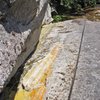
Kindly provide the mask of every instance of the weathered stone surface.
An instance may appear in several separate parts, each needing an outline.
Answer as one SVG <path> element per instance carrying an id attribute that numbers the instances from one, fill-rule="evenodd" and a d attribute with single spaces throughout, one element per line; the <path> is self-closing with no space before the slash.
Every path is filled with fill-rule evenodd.
<path id="1" fill-rule="evenodd" d="M 11 8 L 10 12 L 18 22 L 20 22 L 24 24 L 27 24 L 31 22 L 34 18 L 36 16 L 37 8 L 38 7 L 37 4 L 36 0 L 29 0 L 31 1 L 25 0 L 27 1 L 23 0 L 17 0 L 17 2 L 13 4 L 13 6 Z M 41 10 L 43 8 L 42 6 Z"/>
<path id="2" fill-rule="evenodd" d="M 47 89 L 46 93 L 45 98 L 44 100 L 67 100 L 69 95 L 71 86 L 72 84 L 72 80 L 74 73 L 74 72 L 76 65 L 79 49 L 82 33 L 84 25 L 84 20 L 79 19 L 77 20 L 72 20 L 59 23 L 57 23 L 57 25 L 47 37 L 46 40 L 45 47 L 47 48 L 52 47 L 53 44 L 57 42 L 61 44 L 62 46 L 54 64 L 52 68 L 52 74 L 47 80 L 47 84 L 46 82 Z"/>
<path id="3" fill-rule="evenodd" d="M 43 1 L 43 0 L 36 1 L 34 0 L 29 0 L 31 1 L 25 0 L 17 0 L 14 4 L 10 9 L 8 13 L 8 15 L 4 21 L 0 21 L 0 93 L 4 87 L 9 82 L 10 78 L 14 75 L 18 68 L 25 60 L 29 55 L 35 48 L 35 47 L 38 42 L 40 34 L 41 28 L 42 23 L 46 12 L 47 11 L 48 1 L 48 0 Z M 38 10 L 39 6 L 41 9 L 42 10 Z M 42 6 L 39 4 L 42 3 Z"/>
<path id="4" fill-rule="evenodd" d="M 31 68 L 31 64 L 32 64 L 32 62 L 36 62 L 37 64 L 39 63 L 37 61 L 38 59 L 37 58 L 40 56 L 38 55 L 39 53 L 38 52 L 38 50 L 41 51 L 42 47 L 41 47 L 43 43 L 45 42 L 45 39 L 48 33 L 51 31 L 51 29 L 55 26 L 55 24 L 51 23 L 48 25 L 43 26 L 42 30 L 41 30 L 41 34 L 39 39 L 39 42 L 36 50 L 30 59 L 27 62 L 25 65 L 24 68 L 21 67 L 21 68 L 19 68 L 19 70 L 16 72 L 16 74 L 14 75 L 13 79 L 10 81 L 10 83 L 6 86 L 6 88 L 4 89 L 4 91 L 3 91 L 3 95 L 1 96 L 0 100 L 14 100 L 14 97 L 15 97 L 15 99 L 17 98 L 19 100 L 18 98 L 21 98 L 22 97 L 23 98 L 25 97 L 25 95 L 21 95 L 21 97 L 19 97 L 17 94 L 19 94 L 20 95 L 22 93 L 22 94 L 24 94 L 24 93 L 27 94 L 28 93 L 30 95 L 33 92 L 34 95 L 34 90 L 30 92 L 24 90 L 24 89 L 19 88 L 19 86 L 18 85 L 20 85 L 19 83 L 23 83 L 21 82 L 23 80 L 23 78 L 27 74 L 27 72 L 29 72 Z M 48 67 L 52 67 L 47 64 L 51 64 L 52 62 L 47 63 L 45 66 L 47 66 L 46 68 L 48 69 Z M 41 89 L 40 88 L 38 92 L 35 92 L 36 95 L 38 92 L 40 93 L 39 91 L 41 91 Z M 49 73 L 48 73 L 50 70 L 49 69 L 46 75 L 48 74 L 49 75 Z M 43 86 L 42 90 L 45 88 L 45 86 Z M 16 89 L 18 89 L 18 91 L 17 91 L 18 93 L 16 93 Z M 27 97 L 28 95 L 26 97 L 27 100 L 28 100 Z M 55 54 L 53 55 L 54 58 Z M 23 70 L 25 71 L 22 73 Z M 50 57 L 50 59 L 53 59 Z M 41 95 L 43 95 L 42 92 Z M 41 52 L 40 54 L 42 54 Z M 41 63 L 43 63 L 43 61 Z M 37 66 L 36 64 L 35 66 Z M 30 75 L 32 74 L 30 73 Z M 21 91 L 19 89 L 21 89 Z M 15 94 L 17 95 L 15 96 Z M 34 68 L 34 65 L 33 65 Z M 21 93 L 18 92 L 21 92 Z M 53 54 L 51 53 L 51 54 Z M 33 73 L 33 71 L 32 72 Z M 22 75 L 20 76 L 20 75 Z M 29 77 L 31 77 L 29 76 Z M 16 97 L 16 96 L 18 96 Z M 34 57 L 33 56 L 34 56 Z M 48 61 L 48 60 L 47 60 Z M 48 65 L 48 66 L 47 66 Z M 22 74 L 21 73 L 22 73 Z M 45 78 L 44 78 L 45 79 Z M 20 82 L 19 82 L 20 81 Z M 22 86 L 22 85 L 21 85 Z M 32 87 L 33 88 L 33 87 Z M 40 87 L 41 88 L 41 87 Z M 18 89 L 19 88 L 19 89 Z M 23 90 L 24 90 L 24 91 Z M 40 97 L 41 97 L 41 96 Z M 18 97 L 18 98 L 17 97 Z M 23 99 L 22 100 L 23 100 Z"/>
<path id="5" fill-rule="evenodd" d="M 87 21 L 86 24 L 86 26 L 83 40 L 81 52 L 78 67 L 77 65 L 77 69 L 75 81 L 72 92 L 71 99 L 69 100 L 100 100 L 100 22 L 95 22 Z"/>
<path id="6" fill-rule="evenodd" d="M 84 20 L 79 19 L 77 20 L 71 20 L 63 22 L 58 23 L 54 25 L 54 28 L 50 31 L 52 32 L 47 32 L 46 34 L 42 34 L 39 45 L 34 54 L 27 62 L 24 68 L 24 75 L 22 75 L 21 81 L 18 89 L 17 98 L 20 94 L 23 97 L 27 91 L 27 86 L 31 88 L 32 89 L 28 89 L 28 93 L 32 94 L 30 93 L 33 91 L 34 91 L 43 85 L 46 87 L 46 93 L 44 97 L 44 100 L 46 99 L 47 100 L 67 100 L 70 90 L 72 84 L 72 80 L 74 73 L 74 68 L 75 70 L 78 55 L 81 38 L 83 30 L 84 24 Z M 28 73 L 28 77 L 30 77 L 31 78 L 26 78 L 26 80 L 24 80 L 26 75 L 27 75 L 27 70 L 29 70 L 32 66 L 32 69 L 34 69 L 34 67 L 38 68 L 41 64 L 42 66 L 48 68 L 48 64 L 51 67 L 52 73 L 49 78 L 47 78 L 46 84 L 37 82 L 37 85 L 34 81 L 35 74 L 34 71 L 30 70 Z M 58 45 L 59 51 L 59 52 L 56 57 L 55 60 L 51 60 L 51 56 L 47 57 L 54 45 L 55 47 L 57 43 L 58 44 L 62 45 L 60 47 L 60 49 Z M 52 58 L 56 54 L 55 50 L 53 50 L 52 53 Z M 24 87 L 23 92 L 19 92 L 22 87 L 23 85 Z M 36 85 L 32 86 L 28 84 L 35 84 Z M 48 28 L 47 26 L 45 30 L 49 29 Z M 52 65 L 49 63 L 53 63 L 53 65 Z M 32 75 L 31 73 L 30 71 L 32 71 Z M 38 74 L 37 77 L 39 77 Z M 33 87 L 36 86 L 38 87 Z M 45 64 L 44 62 L 45 60 Z M 30 83 L 29 81 L 30 79 Z M 37 79 L 38 81 L 38 78 Z M 27 82 L 28 80 L 28 83 Z"/>
<path id="7" fill-rule="evenodd" d="M 53 63 L 54 63 L 59 51 L 61 47 L 62 46 L 58 43 L 54 44 L 54 45 L 48 54 L 41 60 L 36 62 L 34 66 L 32 66 L 32 67 L 23 78 L 21 83 L 22 83 L 19 87 L 15 97 L 15 98 L 13 99 L 18 100 L 21 98 L 28 100 L 43 100 L 46 90 L 46 85 L 45 85 L 47 77 L 49 77 L 50 73 L 51 75 L 51 70 Z M 22 88 L 23 85 L 25 88 Z"/>

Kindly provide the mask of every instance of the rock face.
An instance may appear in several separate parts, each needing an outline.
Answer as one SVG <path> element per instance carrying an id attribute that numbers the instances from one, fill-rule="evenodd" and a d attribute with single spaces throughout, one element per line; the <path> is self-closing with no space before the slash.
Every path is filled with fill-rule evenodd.
<path id="1" fill-rule="evenodd" d="M 24 77 L 21 77 L 20 84 L 18 87 L 18 90 L 15 97 L 15 100 L 19 100 L 19 98 L 24 98 L 24 96 L 26 100 L 68 100 L 69 95 L 73 79 L 78 56 L 81 38 L 82 37 L 82 33 L 84 29 L 85 21 L 81 19 L 75 19 L 77 20 L 72 20 L 56 23 L 58 24 L 53 24 L 53 27 L 52 29 L 48 29 L 52 26 L 48 25 L 44 26 L 40 37 L 40 41 L 38 46 L 35 52 L 31 57 L 26 63 L 24 67 L 24 75 L 21 75 Z M 10 98 L 6 100 L 13 100 Z M 24 89 L 22 88 L 23 86 L 24 88 Z"/>
<path id="2" fill-rule="evenodd" d="M 30 54 L 34 49 L 35 51 L 35 47 L 38 42 L 41 30 L 41 25 L 48 22 L 51 22 L 52 20 L 50 13 L 48 9 L 50 9 L 49 5 L 48 4 L 48 0 L 16 0 L 10 9 L 8 10 L 6 18 L 1 21 L 0 19 L 0 93 L 7 84 L 11 78 L 15 73 L 19 67 L 23 64 L 26 59 Z M 1 12 L 3 12 L 2 8 L 1 10 L 0 8 Z"/>
<path id="3" fill-rule="evenodd" d="M 70 100 L 99 100 L 100 98 L 100 22 L 97 22 L 87 21 L 85 27 L 83 40 L 82 45 L 80 56 L 79 63 L 78 63 L 76 75 L 75 80 L 73 87 L 73 88 Z"/>

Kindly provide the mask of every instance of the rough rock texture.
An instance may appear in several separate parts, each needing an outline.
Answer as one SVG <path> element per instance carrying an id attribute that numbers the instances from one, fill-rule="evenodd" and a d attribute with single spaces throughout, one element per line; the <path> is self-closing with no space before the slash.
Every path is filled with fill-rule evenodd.
<path id="1" fill-rule="evenodd" d="M 57 43 L 61 45 L 60 50 L 57 57 L 56 56 L 56 61 L 54 61 L 54 65 L 49 66 L 52 67 L 52 73 L 50 77 L 45 81 L 47 81 L 45 85 L 46 85 L 46 94 L 44 100 L 99 100 L 100 98 L 100 67 L 100 44 L 100 22 L 97 22 L 85 21 L 86 23 L 85 24 L 83 20 L 77 19 L 79 20 L 72 20 L 58 23 L 53 26 L 54 27 L 51 32 L 49 30 L 47 33 L 47 30 L 51 27 L 43 27 L 45 28 L 43 33 L 41 34 L 40 41 L 38 47 L 35 52 L 32 56 L 27 62 L 24 67 L 24 72 L 22 76 L 20 81 L 24 81 L 23 80 L 23 78 L 27 73 L 31 67 L 34 68 L 34 66 L 38 66 L 39 67 L 37 64 L 43 60 L 49 53 L 51 48 Z M 76 62 L 78 63 L 77 69 L 76 76 L 73 88 L 71 88 L 72 86 L 73 81 L 72 80 L 75 73 L 76 65 L 77 65 Z M 47 58 L 47 60 L 42 66 L 50 63 L 51 62 L 50 58 L 49 61 Z M 12 88 L 12 91 L 10 95 L 12 95 L 14 91 L 16 95 L 16 89 Z M 82 46 L 82 48 L 80 48 L 81 51 L 79 56 L 79 51 L 80 43 Z M 18 91 L 22 86 L 22 82 L 20 82 L 20 85 L 21 87 L 18 87 Z M 21 96 L 25 97 L 26 93 L 25 95 L 22 91 L 22 95 Z M 11 99 L 6 98 L 8 99 L 1 99 L 4 100 L 13 100 L 10 98 Z M 24 91 L 27 92 L 24 87 L 23 90 Z M 82 38 L 83 42 L 81 43 L 80 42 Z M 83 36 L 83 40 L 82 37 L 82 33 L 84 33 Z M 8 94 L 6 92 L 4 97 Z M 78 61 L 77 57 L 80 56 Z M 85 27 L 85 31 L 83 31 L 84 29 L 84 25 Z M 9 88 L 9 86 L 7 90 L 11 90 Z M 31 92 L 33 91 L 28 91 L 28 93 Z M 30 76 L 32 75 L 34 74 L 30 74 Z M 29 86 L 32 88 L 35 88 L 33 87 Z M 10 86 L 12 86 L 11 83 Z M 43 83 L 42 86 L 44 85 Z"/>
<path id="2" fill-rule="evenodd" d="M 62 46 L 59 49 L 59 53 L 57 54 L 56 59 L 53 63 L 52 68 L 52 73 L 48 79 L 47 78 L 46 85 L 46 93 L 44 97 L 44 100 L 67 100 L 70 92 L 71 84 L 72 86 L 72 81 L 74 74 L 75 71 L 74 71 L 76 67 L 77 59 L 79 51 L 80 43 L 82 35 L 82 34 L 84 27 L 84 20 L 78 19 L 76 20 L 71 20 L 63 22 L 60 22 L 55 25 L 51 31 L 52 32 L 48 32 L 45 34 L 41 34 L 43 35 L 41 39 L 40 37 L 40 41 L 39 45 L 34 54 L 27 62 L 24 67 L 25 69 L 24 75 L 22 75 L 22 77 L 20 81 L 22 81 L 20 85 L 23 84 L 24 84 L 22 80 L 25 78 L 23 78 L 25 74 L 26 72 L 27 74 L 27 70 L 31 68 L 31 67 L 34 68 L 34 66 L 38 65 L 39 61 L 41 61 L 49 54 L 52 47 L 56 45 L 54 44 L 59 44 Z M 47 64 L 49 64 L 51 61 L 49 57 L 45 62 L 46 62 L 44 66 Z M 30 80 L 32 80 L 31 74 L 30 76 Z M 47 27 L 46 27 L 45 31 L 49 28 Z M 28 88 L 24 86 L 24 90 L 26 88 Z M 30 87 L 34 89 L 34 87 L 31 87 L 32 85 Z M 54 50 L 53 54 L 55 52 Z M 22 95 L 24 95 L 23 93 Z M 26 84 L 26 81 L 25 82 Z"/>
<path id="3" fill-rule="evenodd" d="M 48 0 L 36 0 L 38 1 L 32 0 L 17 0 L 12 6 L 7 13 L 7 17 L 2 21 L 0 19 L 0 93 L 2 90 L 6 85 L 9 81 L 12 76 L 14 75 L 18 68 L 25 60 L 29 55 L 35 48 L 35 47 L 38 42 L 41 29 L 41 25 L 43 24 L 44 15 L 45 17 L 46 15 L 48 4 Z M 7 7 L 5 6 L 2 7 L 1 11 L 5 10 L 3 8 L 3 7 Z M 48 19 L 46 16 L 45 20 Z M 51 18 L 50 16 L 49 19 Z M 0 7 L 1 9 L 1 5 Z"/>
<path id="4" fill-rule="evenodd" d="M 67 21 L 60 23 L 57 24 L 57 25 L 48 36 L 47 35 L 45 47 L 48 47 L 48 49 L 51 45 L 51 48 L 53 44 L 57 42 L 61 44 L 62 46 L 54 64 L 52 68 L 53 71 L 51 76 L 47 79 L 47 84 L 46 82 L 47 89 L 46 93 L 45 98 L 44 100 L 68 100 L 68 98 L 70 91 L 72 83 L 72 80 L 74 75 L 74 71 L 76 67 L 77 59 L 79 51 L 80 43 L 83 30 L 84 26 L 84 20 L 79 19 L 77 20 L 73 20 Z"/>
<path id="5" fill-rule="evenodd" d="M 83 40 L 81 52 L 78 67 L 77 65 L 77 70 L 76 75 L 75 82 L 74 84 L 72 93 L 71 98 L 70 100 L 100 100 L 100 22 L 95 22 L 87 21 L 86 24 L 86 26 Z"/>

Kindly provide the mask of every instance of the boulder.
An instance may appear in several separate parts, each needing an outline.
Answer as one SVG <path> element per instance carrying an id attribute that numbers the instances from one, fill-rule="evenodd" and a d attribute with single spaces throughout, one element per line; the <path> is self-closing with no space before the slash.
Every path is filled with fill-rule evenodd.
<path id="1" fill-rule="evenodd" d="M 12 7 L 8 9 L 7 7 L 6 17 L 2 20 L 0 20 L 0 92 L 2 92 L 2 91 L 7 84 L 10 80 L 12 76 L 16 73 L 17 69 L 22 65 L 30 54 L 31 53 L 34 51 L 39 40 L 39 38 L 41 31 L 41 25 L 46 24 L 51 22 L 52 20 L 50 12 L 50 7 L 48 3 L 48 0 L 16 0 L 12 5 Z"/>

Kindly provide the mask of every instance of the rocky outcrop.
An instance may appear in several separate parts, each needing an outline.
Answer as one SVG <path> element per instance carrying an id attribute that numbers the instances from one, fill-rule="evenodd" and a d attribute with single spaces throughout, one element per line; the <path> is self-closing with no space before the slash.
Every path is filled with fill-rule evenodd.
<path id="1" fill-rule="evenodd" d="M 40 37 L 40 41 L 38 46 L 35 52 L 31 57 L 26 63 L 24 67 L 24 73 L 21 78 L 19 86 L 17 87 L 17 91 L 14 99 L 17 100 L 19 100 L 19 98 L 23 98 L 21 99 L 24 100 L 24 98 L 27 100 L 68 100 L 68 98 L 73 80 L 74 75 L 77 61 L 80 45 L 81 41 L 82 33 L 83 32 L 85 23 L 84 20 L 80 19 L 75 19 L 77 20 L 72 20 L 61 22 L 55 24 L 43 26 L 42 33 Z M 10 98 L 7 100 L 13 100 L 9 97 L 6 98 Z M 10 88 L 7 90 L 11 89 L 11 87 L 7 87 Z M 14 93 L 14 87 L 12 90 L 13 90 Z M 10 96 L 12 94 L 11 92 Z M 16 92 L 16 87 L 15 90 Z M 50 28 L 51 26 L 51 30 Z"/>
<path id="2" fill-rule="evenodd" d="M 52 19 L 50 13 L 50 8 L 48 4 L 48 0 L 18 0 L 13 3 L 11 9 L 10 7 L 7 13 L 6 11 L 6 17 L 2 20 L 0 20 L 0 93 L 2 90 L 7 84 L 11 78 L 15 73 L 19 67 L 23 64 L 26 59 L 30 54 L 33 50 L 34 51 L 37 44 L 39 40 L 39 38 L 41 31 L 41 26 L 42 24 L 46 24 L 52 21 Z M 1 11 L 2 13 L 2 10 Z"/>

